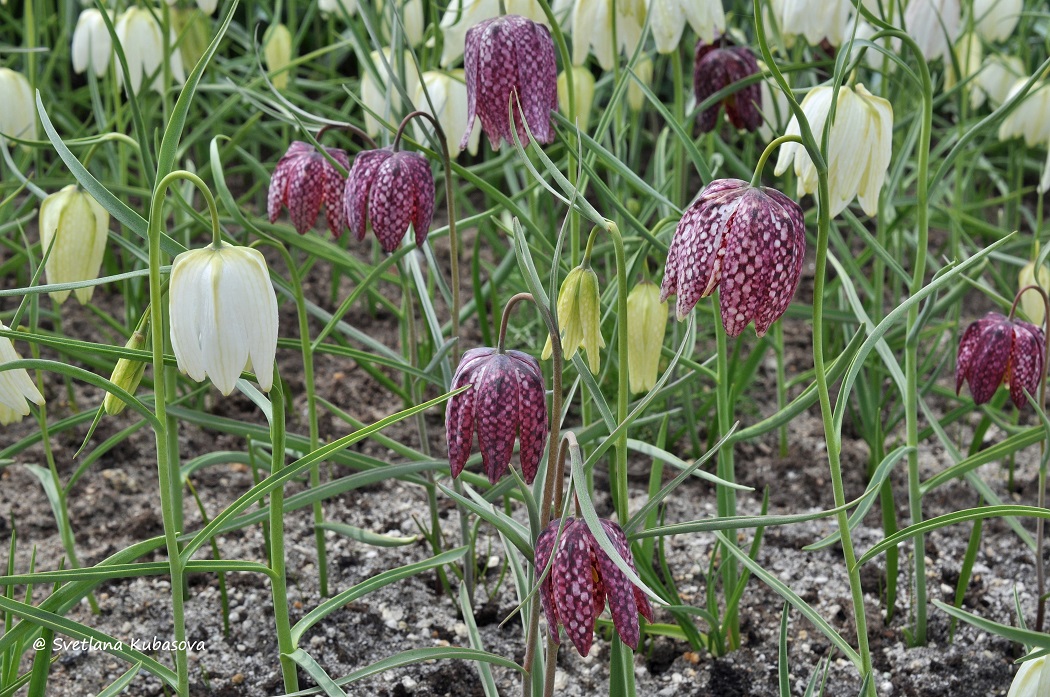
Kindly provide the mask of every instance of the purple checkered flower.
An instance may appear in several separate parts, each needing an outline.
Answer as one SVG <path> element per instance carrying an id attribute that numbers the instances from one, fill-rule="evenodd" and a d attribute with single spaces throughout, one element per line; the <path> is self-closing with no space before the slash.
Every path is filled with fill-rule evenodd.
<path id="1" fill-rule="evenodd" d="M 568 517 L 559 535 L 560 519 L 552 520 L 536 540 L 534 560 L 535 567 L 540 574 L 553 561 L 552 567 L 540 586 L 540 598 L 552 640 L 559 642 L 558 626 L 562 626 L 581 656 L 587 656 L 592 643 L 595 621 L 604 608 L 607 599 L 615 628 L 624 644 L 636 649 L 640 638 L 638 614 L 642 615 L 650 622 L 654 621 L 653 609 L 644 592 L 632 583 L 598 544 L 584 520 Z M 624 562 L 634 572 L 635 567 L 626 536 L 616 523 L 602 518 L 601 525 Z"/>
<path id="2" fill-rule="evenodd" d="M 322 204 L 325 203 L 325 215 L 328 228 L 335 237 L 340 237 L 345 226 L 345 221 L 341 197 L 344 177 L 313 145 L 295 140 L 278 163 L 271 178 L 267 202 L 268 221 L 275 222 L 283 205 L 287 207 L 294 226 L 299 234 L 304 234 L 314 225 Z M 350 167 L 349 156 L 344 150 L 333 148 L 326 148 L 328 154 L 346 169 Z"/>
<path id="3" fill-rule="evenodd" d="M 715 93 L 759 71 L 756 58 L 748 48 L 724 44 L 728 41 L 724 37 L 711 45 L 701 40 L 696 45 L 694 69 L 694 92 L 697 103 L 701 103 Z M 699 126 L 702 132 L 710 132 L 715 128 L 719 110 L 724 104 L 727 117 L 734 127 L 754 132 L 762 123 L 760 84 L 756 82 L 742 88 L 699 114 Z"/>
<path id="4" fill-rule="evenodd" d="M 984 317 L 968 326 L 961 338 L 957 354 L 956 389 L 958 395 L 964 381 L 968 382 L 974 402 L 979 405 L 988 402 L 1001 384 L 1006 383 L 1016 408 L 1021 409 L 1027 402 L 1024 392 L 1035 395 L 1045 367 L 1045 338 L 1042 329 L 1024 321 L 1008 318 L 997 312 L 989 312 Z"/>
<path id="5" fill-rule="evenodd" d="M 757 335 L 761 337 L 786 310 L 799 282 L 805 248 L 804 214 L 798 204 L 775 189 L 753 186 L 737 178 L 711 181 L 688 208 L 679 223 L 670 247 L 661 289 L 661 303 L 671 295 L 677 295 L 676 317 L 681 321 L 701 298 L 708 296 L 718 287 L 722 321 L 727 335 L 737 337 L 747 324 L 754 320 Z"/>
<path id="6" fill-rule="evenodd" d="M 544 379 L 538 361 L 530 355 L 514 350 L 503 352 L 495 348 L 482 347 L 469 350 L 464 355 L 453 377 L 452 390 L 469 384 L 471 388 L 451 398 L 447 403 L 446 430 L 449 460 L 453 478 L 459 475 L 471 453 L 476 430 L 485 472 L 493 485 L 507 472 L 515 438 L 520 440 L 519 458 L 525 482 L 531 484 L 536 476 L 539 462 L 549 431 Z"/>
<path id="7" fill-rule="evenodd" d="M 429 231 L 435 204 L 435 187 L 429 162 L 420 154 L 386 148 L 360 152 L 356 157 L 345 184 L 343 202 L 349 227 L 359 241 L 363 240 L 370 224 L 385 253 L 391 253 L 397 249 L 411 224 L 414 230 L 416 245 L 422 246 Z"/>
<path id="8" fill-rule="evenodd" d="M 547 27 L 517 15 L 506 15 L 475 24 L 466 34 L 464 57 L 468 103 L 468 125 L 460 146 L 466 148 L 477 115 L 493 148 L 497 150 L 504 139 L 510 146 L 514 143 L 509 114 L 512 107 L 514 114 L 514 127 L 523 146 L 528 145 L 529 138 L 521 118 L 522 113 L 534 138 L 541 143 L 550 143 L 555 138 L 550 113 L 558 108 L 557 85 L 557 68 L 553 41 Z"/>

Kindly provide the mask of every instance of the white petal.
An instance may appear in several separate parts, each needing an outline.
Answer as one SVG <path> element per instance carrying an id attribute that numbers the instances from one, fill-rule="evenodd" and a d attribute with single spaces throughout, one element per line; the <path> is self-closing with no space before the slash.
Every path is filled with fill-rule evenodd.
<path id="1" fill-rule="evenodd" d="M 205 317 L 213 314 L 208 294 L 204 292 L 203 282 L 211 253 L 208 249 L 185 251 L 174 258 L 169 287 L 170 338 L 179 369 L 196 381 L 203 381 L 207 376 L 202 348 L 202 326 L 212 326 L 213 322 L 205 323 Z M 210 335 L 207 340 L 214 339 Z"/>

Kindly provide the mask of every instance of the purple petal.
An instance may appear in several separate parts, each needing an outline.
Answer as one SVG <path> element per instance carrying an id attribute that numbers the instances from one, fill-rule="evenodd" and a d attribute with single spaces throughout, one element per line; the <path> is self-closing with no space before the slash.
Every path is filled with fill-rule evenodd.
<path id="1" fill-rule="evenodd" d="M 591 559 L 591 548 L 594 539 L 583 521 L 568 518 L 563 530 L 561 542 L 555 555 L 554 567 L 552 571 L 555 603 L 559 617 L 568 636 L 582 657 L 587 655 L 593 642 L 593 630 L 596 618 L 594 597 L 593 570 Z"/>
<path id="2" fill-rule="evenodd" d="M 638 616 L 639 610 L 635 596 L 634 586 L 627 577 L 598 545 L 596 540 L 593 544 L 593 551 L 597 559 L 599 575 L 607 594 L 609 606 L 615 628 L 623 642 L 633 649 L 637 648 L 640 635 Z M 622 559 L 633 567 L 632 557 L 626 537 L 617 524 L 607 520 L 601 520 L 602 526 Z"/>
<path id="3" fill-rule="evenodd" d="M 408 181 L 409 173 L 405 158 L 410 154 L 398 152 L 382 163 L 376 172 L 369 195 L 368 204 L 368 218 L 384 252 L 391 253 L 398 248 L 407 230 L 413 216 L 413 191 Z"/>
<path id="4" fill-rule="evenodd" d="M 523 19 L 518 33 L 517 48 L 517 82 L 521 111 L 534 138 L 541 143 L 552 143 L 555 134 L 551 124 L 551 111 L 558 109 L 557 90 L 557 68 L 553 40 L 546 26 Z M 520 123 L 521 116 L 515 103 L 514 110 L 519 137 L 524 147 L 529 143 L 527 132 Z"/>
<path id="5" fill-rule="evenodd" d="M 754 83 L 741 88 L 725 100 L 726 115 L 735 128 L 754 131 L 762 124 L 761 105 L 761 89 L 759 83 Z M 749 49 L 742 47 L 733 47 L 725 51 L 731 58 L 726 62 L 730 85 L 749 76 L 759 72 L 757 61 Z"/>
<path id="6" fill-rule="evenodd" d="M 476 116 L 477 93 L 479 88 L 479 56 L 481 39 L 484 29 L 494 20 L 486 20 L 468 30 L 465 37 L 464 60 L 465 77 L 468 102 L 468 115 L 466 131 L 462 137 L 460 145 L 461 151 L 468 147 Z"/>
<path id="7" fill-rule="evenodd" d="M 405 185 L 411 189 L 412 210 L 411 221 L 417 246 L 423 246 L 430 229 L 435 205 L 435 189 L 433 175 L 429 161 L 420 154 L 412 153 L 404 153 L 406 160 L 406 180 Z"/>
<path id="8" fill-rule="evenodd" d="M 968 378 L 973 365 L 973 358 L 981 344 L 981 335 L 985 326 L 987 326 L 988 316 L 968 325 L 961 338 L 958 349 L 956 365 L 956 394 L 960 393 L 962 385 Z M 990 316 L 998 313 L 989 313 Z"/>
<path id="9" fill-rule="evenodd" d="M 346 222 L 358 241 L 363 241 L 367 231 L 369 195 L 377 170 L 393 153 L 388 148 L 369 151 L 361 151 L 355 158 L 344 187 L 343 202 Z"/>
<path id="10" fill-rule="evenodd" d="M 972 357 L 967 377 L 974 402 L 980 404 L 988 402 L 1004 379 L 1010 360 L 1013 342 L 1013 328 L 1010 322 L 1003 318 L 988 322 L 982 329 L 979 344 Z"/>
<path id="11" fill-rule="evenodd" d="M 345 186 L 345 181 L 343 175 L 332 164 L 325 160 L 325 175 L 322 198 L 324 202 L 327 227 L 335 238 L 340 237 L 345 226 L 345 215 L 342 197 Z M 345 151 L 329 147 L 327 151 L 331 157 L 342 165 L 345 171 L 350 169 L 349 157 Z"/>
<path id="12" fill-rule="evenodd" d="M 317 153 L 300 158 L 296 161 L 289 175 L 287 202 L 290 217 L 298 233 L 304 234 L 313 227 L 321 208 L 325 178 L 325 160 Z"/>
<path id="13" fill-rule="evenodd" d="M 701 104 L 714 94 L 729 85 L 732 81 L 729 74 L 726 50 L 705 45 L 705 49 L 701 51 L 702 42 L 697 45 L 696 59 L 694 66 L 694 93 L 697 104 Z M 715 103 L 700 113 L 698 118 L 700 131 L 707 133 L 714 129 L 717 123 L 717 118 L 721 103 Z"/>
<path id="14" fill-rule="evenodd" d="M 1027 322 L 1014 321 L 1013 343 L 1010 361 L 1010 375 L 1009 386 L 1011 397 L 1016 407 L 1020 409 L 1028 403 L 1024 393 L 1024 389 L 1035 398 L 1044 369 L 1045 338 L 1041 329 Z"/>
<path id="15" fill-rule="evenodd" d="M 279 216 L 281 207 L 285 204 L 288 183 L 293 165 L 286 154 L 278 163 L 272 175 L 267 198 L 267 210 L 269 222 L 274 223 Z"/>
<path id="16" fill-rule="evenodd" d="M 535 479 L 542 454 L 549 432 L 549 424 L 544 381 L 542 371 L 536 359 L 529 355 L 518 351 L 509 351 L 508 355 L 515 366 L 518 380 L 518 405 L 520 450 L 519 455 L 523 476 L 527 484 L 531 484 Z"/>
<path id="17" fill-rule="evenodd" d="M 537 578 L 541 575 L 549 564 L 554 551 L 554 547 L 561 519 L 553 519 L 537 538 L 534 550 L 534 567 Z M 555 643 L 560 643 L 558 628 L 560 621 L 557 614 L 553 588 L 553 569 L 551 569 L 541 583 L 539 594 L 551 639 Z"/>
<path id="18" fill-rule="evenodd" d="M 484 130 L 493 148 L 498 149 L 503 140 L 513 143 L 508 117 L 512 96 L 518 88 L 518 81 L 516 35 L 522 19 L 511 14 L 494 20 L 483 29 L 478 52 L 476 109 Z"/>
<path id="19" fill-rule="evenodd" d="M 454 396 L 446 404 L 446 439 L 452 477 L 458 477 L 470 455 L 474 438 L 474 415 L 477 389 L 474 387 Z M 495 349 L 475 348 L 465 353 L 453 377 L 451 389 L 455 390 L 468 384 L 473 384 L 476 370 Z"/>
<path id="20" fill-rule="evenodd" d="M 508 468 L 518 424 L 517 378 L 507 355 L 494 353 L 478 371 L 474 389 L 477 393 L 475 413 L 475 420 L 484 468 L 491 484 L 495 484 Z"/>

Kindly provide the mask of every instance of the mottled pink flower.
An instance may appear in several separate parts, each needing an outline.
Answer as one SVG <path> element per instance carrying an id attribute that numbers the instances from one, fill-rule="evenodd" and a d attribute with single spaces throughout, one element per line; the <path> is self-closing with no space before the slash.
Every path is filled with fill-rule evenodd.
<path id="1" fill-rule="evenodd" d="M 328 228 L 336 238 L 342 234 L 345 222 L 341 197 L 344 180 L 342 174 L 313 145 L 295 140 L 286 153 L 278 162 L 271 179 L 267 202 L 268 217 L 271 223 L 276 221 L 282 206 L 287 207 L 294 226 L 299 233 L 304 234 L 313 226 L 320 211 L 321 203 L 325 203 L 325 215 Z M 350 166 L 349 157 L 344 150 L 333 148 L 326 148 L 328 154 L 346 169 Z"/>
<path id="2" fill-rule="evenodd" d="M 557 87 L 557 68 L 553 41 L 547 27 L 517 15 L 506 15 L 475 24 L 466 34 L 464 60 L 468 101 L 468 123 L 460 148 L 467 148 L 476 115 L 493 148 L 498 149 L 503 140 L 512 146 L 514 142 L 508 114 L 512 104 L 518 136 L 523 146 L 529 143 L 528 135 L 520 119 L 522 113 L 534 138 L 541 143 L 551 143 L 555 137 L 550 113 L 558 108 Z"/>
<path id="3" fill-rule="evenodd" d="M 957 354 L 956 389 L 958 395 L 964 381 L 968 382 L 974 402 L 979 405 L 988 402 L 1001 384 L 1005 383 L 1017 408 L 1022 408 L 1027 402 L 1024 390 L 1035 396 L 1045 365 L 1045 339 L 1043 331 L 1039 327 L 1020 320 L 1012 320 L 996 312 L 989 312 L 984 317 L 968 326 L 961 338 Z"/>
<path id="4" fill-rule="evenodd" d="M 385 252 L 390 253 L 398 248 L 410 223 L 413 227 L 417 245 L 422 246 L 429 231 L 435 204 L 435 187 L 429 162 L 421 154 L 383 149 L 359 152 L 355 159 L 346 181 L 343 198 L 346 218 L 350 229 L 359 241 L 364 239 L 367 228 L 370 224 Z"/>
<path id="5" fill-rule="evenodd" d="M 459 475 L 471 453 L 476 430 L 484 467 L 490 482 L 494 484 L 507 472 L 515 438 L 520 440 L 519 458 L 525 482 L 531 484 L 536 475 L 540 458 L 549 432 L 544 380 L 538 361 L 528 354 L 512 350 L 504 353 L 495 348 L 482 347 L 469 350 L 463 356 L 453 377 L 452 390 L 468 385 L 473 387 L 449 399 L 446 412 L 446 432 L 449 460 L 453 478 Z"/>
<path id="6" fill-rule="evenodd" d="M 661 303 L 671 295 L 677 295 L 676 315 L 681 321 L 701 298 L 708 296 L 718 287 L 722 322 L 728 336 L 738 336 L 749 322 L 754 321 L 757 335 L 761 337 L 786 310 L 799 282 L 805 248 L 804 214 L 798 204 L 773 188 L 755 187 L 738 179 L 721 179 L 710 182 L 685 212 L 678 225 L 670 247 L 661 289 Z"/>
<path id="7" fill-rule="evenodd" d="M 558 625 L 562 626 L 581 656 L 587 656 L 592 643 L 595 621 L 604 608 L 607 600 L 614 625 L 622 641 L 632 648 L 637 648 L 640 636 L 638 613 L 650 622 L 654 620 L 653 609 L 644 592 L 632 583 L 598 544 L 584 520 L 568 517 L 559 534 L 560 519 L 553 520 L 539 536 L 535 546 L 534 563 L 538 574 L 542 573 L 553 557 L 553 565 L 540 586 L 540 598 L 552 640 L 559 642 Z M 633 571 L 635 567 L 626 536 L 616 523 L 602 518 L 601 525 L 620 556 Z"/>
<path id="8" fill-rule="evenodd" d="M 696 46 L 693 81 L 696 102 L 701 103 L 717 92 L 759 71 L 756 59 L 749 48 L 729 45 L 724 45 L 727 39 L 723 38 L 710 45 L 701 39 Z M 702 132 L 709 132 L 715 128 L 719 110 L 724 105 L 728 119 L 735 128 L 755 131 L 762 123 L 760 86 L 757 82 L 741 88 L 699 114 L 699 126 Z"/>

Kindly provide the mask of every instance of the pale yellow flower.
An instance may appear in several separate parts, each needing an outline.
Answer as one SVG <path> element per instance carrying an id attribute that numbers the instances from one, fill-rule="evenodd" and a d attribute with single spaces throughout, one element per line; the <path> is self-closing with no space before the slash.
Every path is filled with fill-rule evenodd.
<path id="1" fill-rule="evenodd" d="M 0 134 L 25 139 L 35 139 L 37 135 L 35 106 L 32 91 L 28 81 L 24 75 L 8 68 L 0 68 Z"/>
<path id="2" fill-rule="evenodd" d="M 161 66 L 164 59 L 164 45 L 162 29 L 151 13 L 143 8 L 133 6 L 122 12 L 115 25 L 116 34 L 125 55 L 132 88 L 135 93 L 139 92 L 144 78 L 155 75 L 149 86 L 155 91 L 162 92 L 165 88 Z M 173 80 L 180 84 L 185 82 L 185 73 L 181 53 L 175 47 L 178 38 L 172 33 L 169 38 L 170 55 L 168 59 L 170 72 Z M 123 84 L 123 71 L 117 71 L 118 84 Z"/>
<path id="3" fill-rule="evenodd" d="M 28 401 L 40 405 L 44 404 L 44 399 L 24 368 L 0 371 L 0 425 L 5 425 L 19 421 L 29 413 Z M 10 339 L 5 337 L 0 337 L 0 365 L 21 360 Z M 0 322 L 0 329 L 9 330 L 6 325 Z"/>
<path id="4" fill-rule="evenodd" d="M 39 212 L 39 223 L 42 251 L 52 250 L 45 263 L 45 276 L 50 285 L 95 279 L 99 275 L 108 238 L 109 214 L 92 196 L 75 185 L 70 185 L 47 197 L 42 203 Z M 93 295 L 94 287 L 89 286 L 73 290 L 80 304 L 88 303 Z M 52 300 L 60 304 L 70 295 L 69 289 L 50 293 Z"/>
<path id="5" fill-rule="evenodd" d="M 600 302 L 597 276 L 592 269 L 578 266 L 567 275 L 560 289 L 557 304 L 557 312 L 565 361 L 570 360 L 581 347 L 586 351 L 589 369 L 594 375 L 600 371 L 600 349 L 606 346 L 600 330 Z M 553 348 L 551 338 L 548 337 L 541 356 L 545 360 L 551 357 Z"/>
<path id="6" fill-rule="evenodd" d="M 1037 285 L 1045 292 L 1050 293 L 1050 271 L 1045 264 L 1040 268 L 1038 282 L 1035 273 L 1035 263 L 1031 261 L 1021 268 L 1018 278 L 1018 290 L 1027 286 Z M 1045 305 L 1043 300 L 1037 292 L 1032 290 L 1022 294 L 1020 304 L 1022 309 L 1030 322 L 1038 326 L 1042 325 L 1045 315 Z"/>
<path id="7" fill-rule="evenodd" d="M 139 385 L 146 366 L 145 362 L 121 358 L 117 362 L 109 380 L 134 396 Z M 116 415 L 124 411 L 127 406 L 125 402 L 112 393 L 107 392 L 103 402 L 103 408 L 108 415 Z M 124 348 L 135 349 L 142 349 L 145 344 L 146 336 L 137 330 L 126 344 Z"/>
<path id="8" fill-rule="evenodd" d="M 1045 655 L 1022 663 L 1011 684 L 1007 697 L 1044 697 L 1050 694 L 1050 669 L 1047 665 L 1047 657 Z"/>
<path id="9" fill-rule="evenodd" d="M 643 281 L 634 287 L 628 296 L 627 306 L 628 355 L 629 385 L 631 393 L 645 393 L 652 389 L 656 383 L 668 318 L 668 310 L 666 302 L 660 303 L 660 289 L 654 284 L 648 281 Z"/>
<path id="10" fill-rule="evenodd" d="M 382 82 L 378 84 L 371 71 L 365 70 L 361 82 L 361 99 L 364 105 L 386 122 L 395 126 L 400 119 L 402 102 L 399 90 L 395 88 L 389 77 L 387 66 L 396 73 L 399 67 L 392 56 L 389 48 L 384 48 L 382 54 L 386 61 L 386 66 L 378 51 L 372 51 L 371 56 L 372 62 Z M 418 72 L 409 52 L 405 51 L 403 55 L 404 74 L 399 79 L 408 96 L 414 94 L 418 86 L 419 80 Z M 373 137 L 378 136 L 383 127 L 380 121 L 366 111 L 364 119 L 366 132 Z"/>
<path id="11" fill-rule="evenodd" d="M 975 21 L 975 30 L 981 37 L 990 42 L 1004 41 L 1012 35 L 1017 25 L 1024 7 L 1024 0 L 973 0 L 973 14 Z"/>
<path id="12" fill-rule="evenodd" d="M 288 27 L 283 24 L 278 23 L 270 25 L 263 37 L 263 55 L 267 71 L 272 73 L 286 67 L 291 61 L 292 55 L 292 36 Z M 286 89 L 289 81 L 290 71 L 286 70 L 272 76 L 271 80 L 275 88 L 279 90 Z"/>
<path id="13" fill-rule="evenodd" d="M 94 7 L 82 10 L 72 36 L 71 53 L 74 72 L 81 75 L 91 68 L 97 77 L 104 77 L 112 54 L 112 40 L 100 11 Z"/>
<path id="14" fill-rule="evenodd" d="M 572 75 L 573 83 L 576 119 L 580 131 L 584 133 L 588 132 L 589 118 L 595 92 L 595 79 L 588 69 L 574 65 L 570 70 Z M 568 116 L 569 98 L 566 71 L 562 71 L 558 77 L 557 82 L 559 109 L 564 115 Z"/>
<path id="15" fill-rule="evenodd" d="M 437 71 L 426 71 L 417 85 L 413 99 L 414 108 L 431 114 L 438 120 L 445 135 L 450 157 L 454 160 L 460 152 L 460 141 L 467 128 L 468 119 L 466 87 L 463 70 L 455 70 L 448 73 Z M 475 121 L 468 144 L 468 151 L 472 154 L 476 154 L 479 146 L 481 131 L 480 121 Z M 430 128 L 422 119 L 415 119 L 413 124 L 418 142 L 425 142 L 425 130 Z"/>
<path id="16" fill-rule="evenodd" d="M 712 43 L 716 35 L 725 32 L 726 23 L 722 0 L 649 0 L 648 7 L 651 28 L 658 52 L 666 54 L 674 51 L 678 46 L 685 27 L 687 23 L 692 27 L 698 38 L 707 43 Z"/>
<path id="17" fill-rule="evenodd" d="M 560 0 L 555 4 L 554 11 L 557 15 L 570 8 L 570 30 L 573 40 L 573 51 L 572 62 L 577 65 L 583 65 L 589 53 L 593 54 L 602 68 L 607 71 L 612 69 L 620 50 L 631 56 L 639 43 L 646 18 L 646 0 L 619 0 L 616 4 L 615 19 L 612 12 L 612 4 L 606 0 Z M 613 26 L 614 18 L 617 46 L 613 47 Z"/>
<path id="18" fill-rule="evenodd" d="M 840 46 L 844 41 L 853 4 L 852 0 L 771 0 L 771 7 L 773 15 L 781 34 L 787 39 L 802 35 L 809 44 L 817 45 L 826 40 L 833 46 Z"/>

